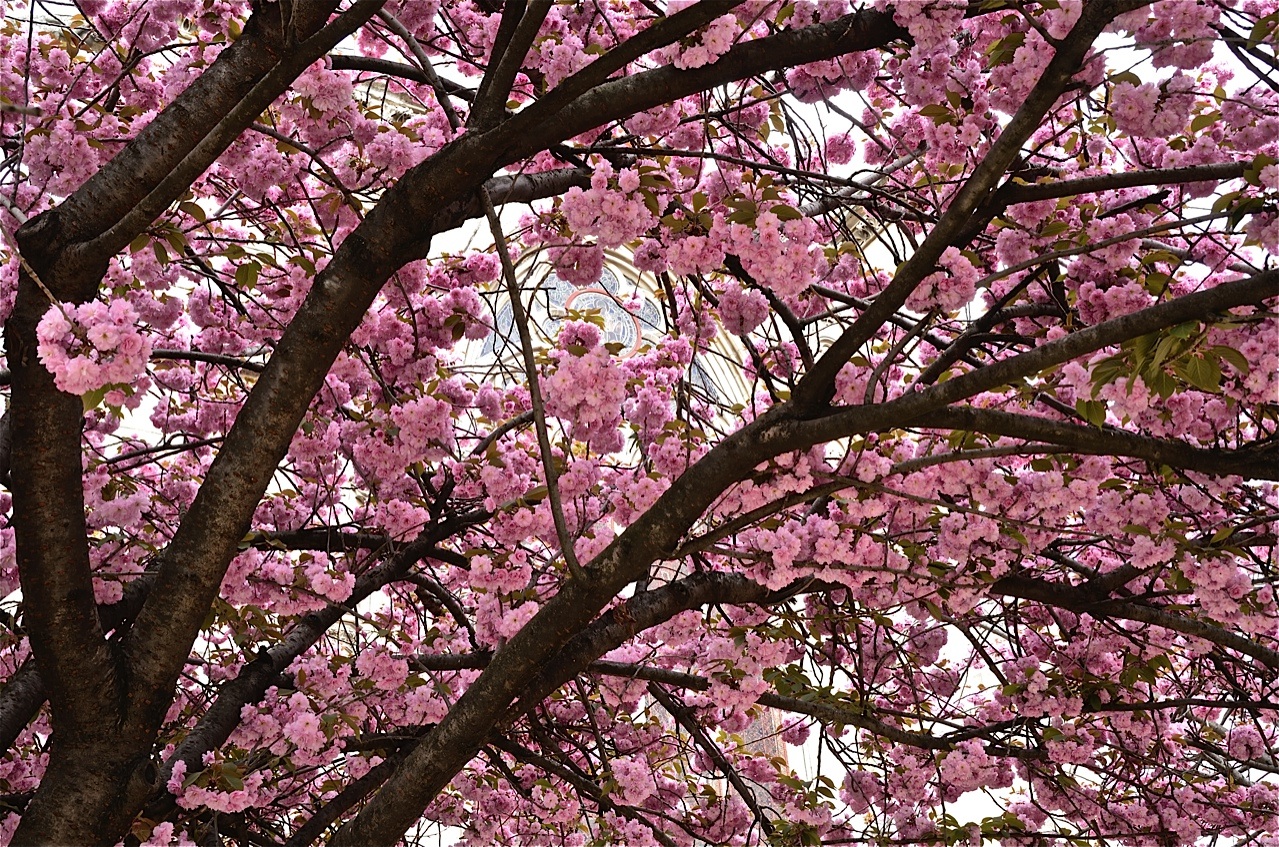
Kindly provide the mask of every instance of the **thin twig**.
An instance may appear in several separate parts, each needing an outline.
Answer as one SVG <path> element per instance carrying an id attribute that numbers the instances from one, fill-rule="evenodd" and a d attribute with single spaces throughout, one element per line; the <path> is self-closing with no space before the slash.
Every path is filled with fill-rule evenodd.
<path id="1" fill-rule="evenodd" d="M 521 348 L 546 484 L 554 522 L 563 557 L 570 572 L 575 578 L 586 579 L 586 574 L 577 558 L 564 514 L 545 416 L 545 411 L 528 323 L 528 316 L 521 299 L 519 285 L 501 224 L 487 187 L 481 185 L 478 195 L 494 239 L 521 343 Z M 404 25 L 390 13 L 383 11 L 378 14 L 384 22 L 403 39 L 429 79 L 450 124 L 455 132 L 461 128 L 461 120 L 445 95 L 439 78 L 425 53 Z"/>

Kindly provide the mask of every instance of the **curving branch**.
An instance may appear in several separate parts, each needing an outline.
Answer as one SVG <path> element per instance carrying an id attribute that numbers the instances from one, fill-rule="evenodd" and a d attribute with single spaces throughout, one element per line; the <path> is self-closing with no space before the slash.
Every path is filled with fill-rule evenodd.
<path id="1" fill-rule="evenodd" d="M 949 405 L 995 388 L 1013 383 L 1097 350 L 1192 320 L 1202 320 L 1204 316 L 1224 313 L 1233 308 L 1259 304 L 1279 296 L 1279 270 L 1270 270 L 1251 277 L 1226 283 L 1116 318 L 1070 334 L 1026 352 L 968 372 L 942 383 L 875 406 L 839 407 L 822 416 L 791 423 L 786 427 L 797 445 L 807 446 L 859 433 L 914 424 L 916 419 L 939 412 Z"/>
<path id="2" fill-rule="evenodd" d="M 1030 184 L 1009 181 L 994 193 L 989 204 L 1001 209 L 1011 205 L 1143 186 L 1180 185 L 1202 182 L 1216 182 L 1241 178 L 1250 163 L 1245 162 L 1225 162 L 1183 167 L 1129 171 L 1119 173 L 1103 174 L 1067 180 L 1041 181 Z"/>
<path id="3" fill-rule="evenodd" d="M 535 124 L 558 113 L 560 119 L 564 119 L 582 99 L 592 98 L 600 92 L 628 79 L 637 80 L 653 72 L 646 72 L 610 82 L 610 78 L 650 51 L 669 45 L 677 44 L 681 39 L 741 4 L 742 0 L 722 0 L 712 3 L 696 3 L 662 18 L 611 49 L 560 83 L 550 92 L 522 112 L 513 121 L 526 121 Z M 729 53 L 714 64 L 729 60 L 733 53 L 730 49 Z M 742 73 L 732 78 L 743 78 L 752 74 Z M 596 126 L 603 121 L 587 118 Z M 627 112 L 638 111 L 641 107 L 630 107 Z M 664 100 L 674 100 L 677 96 L 666 96 Z M 696 90 L 704 90 L 706 85 L 698 85 Z M 568 137 L 577 133 L 570 132 L 561 136 Z"/>
<path id="4" fill-rule="evenodd" d="M 335 70 L 347 70 L 376 73 L 399 78 L 422 84 L 431 84 L 430 80 L 422 70 L 414 66 L 390 60 L 343 54 L 333 54 L 328 57 L 329 67 Z M 442 88 L 450 95 L 468 102 L 472 101 L 476 95 L 474 90 L 458 82 L 441 78 Z"/>
<path id="5" fill-rule="evenodd" d="M 727 758 L 721 748 L 709 736 L 688 707 L 656 681 L 650 681 L 647 689 L 652 697 L 660 703 L 670 716 L 690 734 L 696 744 L 714 763 L 750 810 L 755 819 L 767 836 L 772 837 L 775 832 L 774 826 L 765 814 L 753 792 Z"/>
<path id="6" fill-rule="evenodd" d="M 1279 651 L 1212 623 L 1132 601 L 1113 599 L 1104 593 L 1091 590 L 1088 585 L 1075 586 L 1015 575 L 996 580 L 989 589 L 992 594 L 1030 600 L 1078 613 L 1085 613 L 1095 617 L 1115 618 L 1150 624 L 1202 639 L 1249 656 L 1272 671 L 1279 671 Z"/>
<path id="7" fill-rule="evenodd" d="M 48 697 L 34 659 L 30 655 L 6 681 L 0 692 L 0 754 L 9 749 L 35 716 Z"/>
<path id="8" fill-rule="evenodd" d="M 131 207 L 85 243 L 84 249 L 108 257 L 120 251 L 177 199 L 260 114 L 268 108 L 305 68 L 324 56 L 341 41 L 352 34 L 384 4 L 385 0 L 358 0 L 331 22 L 327 19 L 337 4 L 333 2 L 298 3 L 294 9 L 290 30 L 283 32 L 283 55 L 247 92 L 238 91 L 225 112 L 219 112 L 214 104 L 197 100 L 191 101 L 217 120 L 182 156 L 166 156 L 168 144 L 159 144 L 160 140 L 174 136 L 156 135 L 146 143 L 141 142 L 149 127 L 124 149 L 131 156 L 157 152 L 150 148 L 157 146 L 162 153 L 158 158 L 169 162 L 168 173 L 157 172 L 155 163 L 150 163 L 148 170 L 156 177 L 153 181 L 143 181 Z M 163 113 L 171 115 L 165 126 L 178 137 L 187 137 L 171 122 L 188 117 L 172 107 Z M 272 49 L 265 58 L 269 62 L 277 51 Z M 202 75 L 191 87 L 195 88 L 206 75 Z M 118 208 L 120 201 L 117 196 L 112 204 Z M 98 173 L 103 174 L 110 168 L 109 164 Z"/>
<path id="9" fill-rule="evenodd" d="M 913 419 L 911 426 L 975 432 L 1022 439 L 1053 445 L 1072 452 L 1129 457 L 1212 475 L 1238 475 L 1248 479 L 1279 480 L 1279 443 L 1272 441 L 1254 444 L 1233 450 L 1198 447 L 1184 442 L 1150 437 L 1110 427 L 1083 426 L 1042 417 L 967 406 L 953 406 Z"/>
<path id="10" fill-rule="evenodd" d="M 174 360 L 198 362 L 223 365 L 227 367 L 259 373 L 265 368 L 265 364 L 238 357 L 192 350 L 162 349 L 154 349 L 149 357 L 153 360 Z"/>

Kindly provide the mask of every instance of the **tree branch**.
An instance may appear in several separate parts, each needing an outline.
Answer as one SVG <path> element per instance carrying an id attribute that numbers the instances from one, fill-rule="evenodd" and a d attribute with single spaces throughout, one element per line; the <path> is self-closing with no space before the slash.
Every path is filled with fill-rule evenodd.
<path id="1" fill-rule="evenodd" d="M 534 0 L 531 9 L 525 0 L 508 0 L 503 9 L 488 68 L 480 84 L 468 122 L 471 131 L 482 132 L 494 126 L 502 116 L 516 76 L 552 4 L 543 0 Z"/>
<path id="2" fill-rule="evenodd" d="M 293 660 L 312 647 L 328 630 L 376 590 L 403 577 L 414 565 L 431 554 L 437 542 L 461 529 L 451 524 L 432 526 L 387 561 L 367 571 L 358 578 L 350 597 L 342 603 L 331 603 L 321 610 L 307 615 L 277 644 L 260 652 L 254 661 L 242 668 L 236 678 L 223 683 L 212 705 L 164 763 L 156 786 L 162 793 L 148 808 L 147 816 L 161 820 L 172 806 L 173 798 L 167 793 L 166 784 L 175 764 L 184 761 L 190 774 L 201 768 L 204 754 L 221 746 L 240 722 L 243 707 L 259 701 Z"/>
<path id="3" fill-rule="evenodd" d="M 877 406 L 841 407 L 822 417 L 796 422 L 788 426 L 797 444 L 808 445 L 832 440 L 853 434 L 903 426 L 926 414 L 937 412 L 948 405 L 1000 386 L 1010 384 L 1096 350 L 1188 321 L 1226 312 L 1231 308 L 1262 303 L 1279 295 L 1279 270 L 1270 270 L 1248 278 L 1225 283 L 1092 326 L 1013 357 L 976 369 L 924 390 L 911 393 Z"/>
<path id="4" fill-rule="evenodd" d="M 1043 117 L 1064 91 L 1099 34 L 1115 16 L 1143 4 L 1132 0 L 1121 2 L 1101 2 L 1095 0 L 1087 4 L 1071 32 L 1058 44 L 1055 54 L 1020 108 L 950 202 L 946 210 L 920 246 L 898 270 L 892 281 L 875 299 L 867 310 L 833 343 L 801 382 L 794 393 L 795 403 L 800 408 L 813 411 L 828 403 L 834 394 L 836 376 L 842 367 L 905 302 L 920 282 L 933 271 L 945 248 L 949 246 L 1019 154 L 1023 144 L 1039 126 Z"/>
<path id="5" fill-rule="evenodd" d="M 351 7 L 303 41 L 293 44 L 285 57 L 248 91 L 241 94 L 226 112 L 216 112 L 211 104 L 202 103 L 201 108 L 221 117 L 186 154 L 172 164 L 168 172 L 122 216 L 106 230 L 79 248 L 95 255 L 113 255 L 125 247 L 187 189 L 226 149 L 248 126 L 280 96 L 305 68 L 319 59 L 363 24 L 384 4 L 386 0 L 357 0 Z M 125 149 L 135 148 L 136 140 Z M 321 23 L 327 18 L 326 14 L 318 19 Z M 323 4 L 332 7 L 336 3 Z"/>
<path id="6" fill-rule="evenodd" d="M 690 710 L 657 682 L 649 681 L 648 691 L 679 724 L 685 728 L 699 748 L 709 756 L 749 809 L 767 836 L 772 837 L 775 831 L 772 823 L 764 813 L 751 789 L 728 760 L 723 751 L 707 734 Z"/>
<path id="7" fill-rule="evenodd" d="M 1094 617 L 1124 619 L 1153 625 L 1202 639 L 1249 656 L 1272 671 L 1279 671 L 1279 650 L 1270 648 L 1239 634 L 1210 623 L 1134 602 L 1110 599 L 1090 591 L 1087 586 L 1073 586 L 1018 576 L 1008 576 L 995 581 L 989 589 L 992 594 L 1031 600 L 1075 612 L 1088 614 Z"/>
<path id="8" fill-rule="evenodd" d="M 639 822 L 647 827 L 656 841 L 666 847 L 676 847 L 676 842 L 658 828 L 649 820 L 632 807 L 612 801 L 598 786 L 579 773 L 547 757 L 498 735 L 492 742 L 493 746 L 515 758 L 540 769 L 563 780 L 582 796 L 597 804 L 602 811 L 613 811 L 621 816 Z"/>
<path id="9" fill-rule="evenodd" d="M 422 84 L 431 84 L 426 74 L 414 66 L 389 60 L 354 55 L 334 54 L 329 57 L 329 66 L 335 70 L 347 70 L 371 72 L 404 79 Z M 442 87 L 450 95 L 469 102 L 475 98 L 475 91 L 455 81 L 441 78 Z"/>
<path id="10" fill-rule="evenodd" d="M 1233 450 L 1200 448 L 1184 442 L 1153 438 L 1117 429 L 1082 426 L 1040 417 L 965 406 L 956 406 L 929 413 L 911 422 L 913 426 L 968 431 L 1037 441 L 1058 446 L 1065 450 L 1101 455 L 1126 456 L 1193 471 L 1221 476 L 1238 475 L 1248 479 L 1279 480 L 1279 446 L 1272 442 Z"/>

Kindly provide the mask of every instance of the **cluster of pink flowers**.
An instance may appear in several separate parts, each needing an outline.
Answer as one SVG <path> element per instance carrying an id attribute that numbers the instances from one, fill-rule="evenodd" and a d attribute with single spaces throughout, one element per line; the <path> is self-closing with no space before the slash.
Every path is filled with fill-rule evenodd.
<path id="1" fill-rule="evenodd" d="M 608 248 L 615 247 L 649 230 L 656 222 L 656 218 L 645 204 L 640 189 L 640 174 L 634 169 L 624 169 L 615 177 L 616 189 L 612 188 L 609 183 L 614 181 L 611 167 L 605 163 L 592 174 L 591 186 L 587 191 L 573 186 L 562 198 L 562 208 L 566 221 L 578 235 L 595 237 L 600 245 Z"/>
<path id="2" fill-rule="evenodd" d="M 1196 100 L 1196 82 L 1190 77 L 1179 72 L 1159 85 L 1148 83 L 1137 85 L 1123 81 L 1111 91 L 1113 113 L 1118 129 L 1135 137 L 1168 138 L 1183 130 Z"/>
<path id="3" fill-rule="evenodd" d="M 917 287 L 907 301 L 906 306 L 919 313 L 935 307 L 947 311 L 957 310 L 971 302 L 976 293 L 976 284 L 981 278 L 981 274 L 968 258 L 955 247 L 947 247 L 938 263 L 946 270 L 929 275 Z"/>
<path id="4" fill-rule="evenodd" d="M 63 302 L 50 308 L 37 326 L 38 352 L 40 360 L 53 376 L 58 389 L 68 393 L 80 395 L 109 386 L 128 388 L 145 372 L 152 344 L 137 328 L 137 313 L 127 300 L 115 299 L 108 305 L 95 300 L 79 306 Z"/>
<path id="5" fill-rule="evenodd" d="M 619 428 L 622 421 L 622 404 L 626 394 L 626 377 L 606 348 L 600 344 L 598 330 L 588 325 L 567 324 L 560 343 L 576 349 L 561 349 L 552 352 L 556 367 L 543 381 L 547 412 L 570 423 L 574 439 L 587 442 L 597 451 L 607 453 L 622 449 L 622 440 Z"/>
<path id="6" fill-rule="evenodd" d="M 186 763 L 180 761 L 175 764 L 167 787 L 181 808 L 206 808 L 230 814 L 270 802 L 274 793 L 265 787 L 267 772 L 256 770 L 241 781 L 241 787 L 227 790 L 221 785 L 206 787 L 195 782 L 185 785 Z"/>
<path id="7" fill-rule="evenodd" d="M 686 69 L 698 68 L 712 63 L 729 50 L 741 32 L 741 28 L 736 17 L 730 14 L 724 14 L 710 23 L 692 45 L 679 45 L 670 49 L 670 58 L 675 67 Z"/>

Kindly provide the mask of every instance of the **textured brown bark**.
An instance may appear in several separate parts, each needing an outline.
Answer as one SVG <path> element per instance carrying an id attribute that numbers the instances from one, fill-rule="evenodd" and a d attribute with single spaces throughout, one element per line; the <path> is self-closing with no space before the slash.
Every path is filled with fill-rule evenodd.
<path id="1" fill-rule="evenodd" d="M 130 144 L 64 203 L 21 228 L 18 238 L 23 260 L 17 301 L 4 330 L 12 390 L 10 411 L 13 439 L 11 470 L 18 563 L 33 654 L 50 701 L 53 731 L 48 768 L 14 836 L 14 844 L 110 844 L 119 840 L 150 790 L 155 774 L 151 746 L 172 694 L 172 685 L 142 687 L 118 639 L 105 638 L 92 591 L 81 477 L 82 400 L 59 391 L 35 354 L 35 327 L 54 300 L 82 303 L 95 295 L 109 258 L 150 224 L 298 74 L 363 20 L 351 13 L 316 37 L 337 3 L 299 2 L 287 32 L 277 8 L 252 17 L 241 39 Z M 366 18 L 381 4 L 364 1 Z"/>

